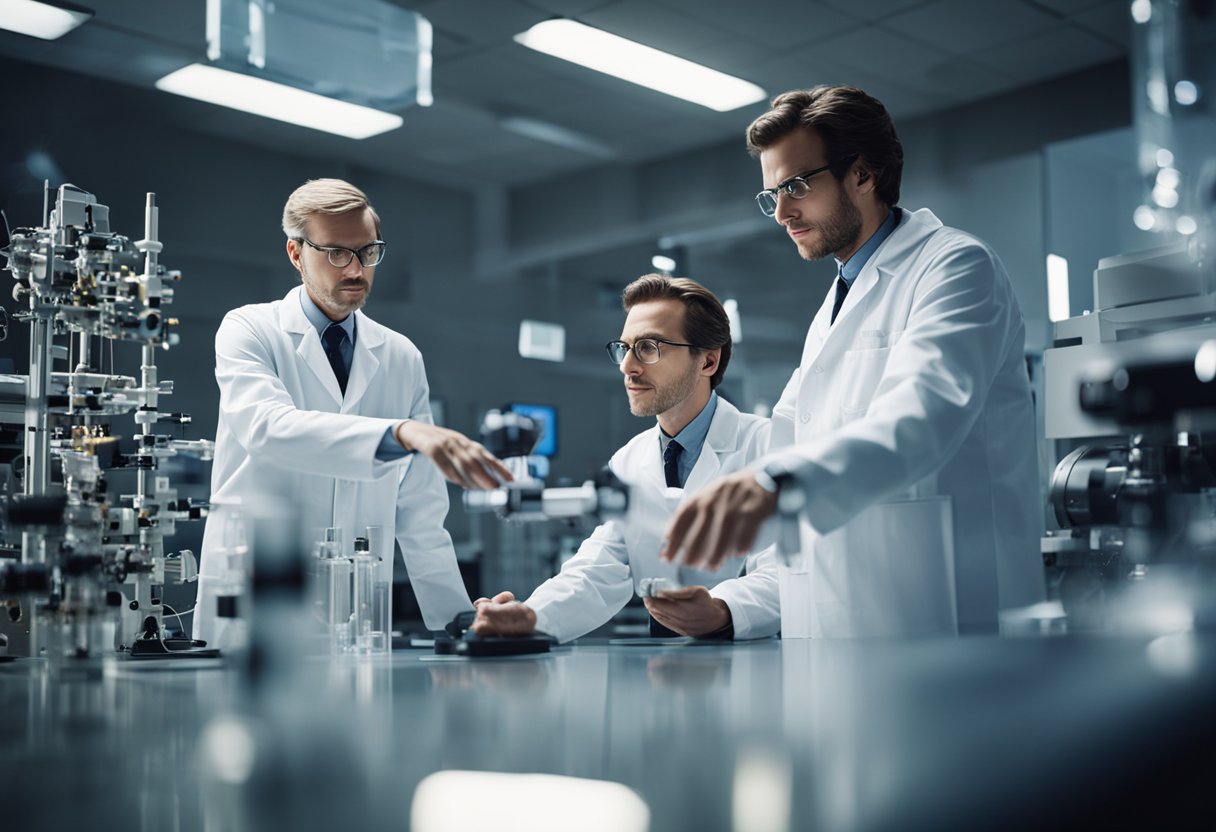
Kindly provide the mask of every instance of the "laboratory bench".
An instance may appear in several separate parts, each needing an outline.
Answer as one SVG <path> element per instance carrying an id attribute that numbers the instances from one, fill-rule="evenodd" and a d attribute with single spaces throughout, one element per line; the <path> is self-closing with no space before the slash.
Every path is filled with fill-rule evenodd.
<path id="1" fill-rule="evenodd" d="M 56 661 L 21 659 L 0 664 L 0 813 L 5 830 L 121 829 L 136 832 L 243 830 L 405 830 L 416 786 L 431 773 L 449 770 L 558 774 L 625 784 L 647 803 L 651 830 L 895 830 L 1213 827 L 1210 788 L 1216 772 L 1216 639 L 1185 633 L 1157 638 L 975 638 L 917 641 L 764 641 L 733 645 L 582 642 L 540 656 L 503 659 L 444 658 L 419 648 L 376 657 L 278 657 L 270 661 Z M 526 809 L 511 808 L 501 829 L 529 828 Z M 491 799 L 474 788 L 467 800 Z M 584 828 L 574 816 L 564 828 Z"/>

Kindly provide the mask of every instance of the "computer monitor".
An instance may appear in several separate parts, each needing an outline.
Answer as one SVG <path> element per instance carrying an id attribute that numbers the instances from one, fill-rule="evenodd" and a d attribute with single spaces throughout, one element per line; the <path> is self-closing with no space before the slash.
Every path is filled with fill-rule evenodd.
<path id="1" fill-rule="evenodd" d="M 513 403 L 508 405 L 509 411 L 526 416 L 537 422 L 541 430 L 541 438 L 532 454 L 551 458 L 555 456 L 558 450 L 557 437 L 557 410 L 555 406 L 521 403 Z"/>

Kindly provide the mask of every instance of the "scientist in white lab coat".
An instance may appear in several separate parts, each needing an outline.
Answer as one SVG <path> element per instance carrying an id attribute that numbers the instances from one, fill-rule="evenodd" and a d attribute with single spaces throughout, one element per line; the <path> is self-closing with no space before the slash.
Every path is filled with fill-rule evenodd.
<path id="1" fill-rule="evenodd" d="M 883 104 L 853 86 L 834 86 L 787 92 L 747 128 L 748 149 L 760 159 L 764 189 L 757 196 L 761 210 L 779 222 L 805 260 L 835 257 L 839 275 L 811 322 L 799 364 L 774 410 L 771 453 L 750 470 L 721 479 L 689 500 L 672 519 L 663 556 L 691 565 L 714 567 L 735 552 L 748 550 L 762 522 L 774 514 L 780 492 L 790 489 L 787 501 L 806 500 L 800 515 L 800 553 L 780 569 L 782 637 L 907 636 L 996 631 L 999 610 L 1042 600 L 1044 579 L 1038 543 L 1042 527 L 1032 402 L 1024 358 L 1024 324 L 1008 276 L 993 250 L 971 235 L 945 226 L 929 211 L 898 208 L 903 151 Z"/>
<path id="2" fill-rule="evenodd" d="M 601 524 L 559 571 L 520 604 L 509 591 L 479 602 L 473 630 L 481 635 L 521 635 L 540 630 L 566 643 L 606 623 L 628 602 L 646 578 L 661 578 L 678 587 L 644 601 L 651 616 L 651 635 L 751 639 L 775 635 L 780 619 L 776 569 L 772 551 L 731 559 L 716 573 L 665 563 L 658 556 L 666 524 L 675 506 L 723 474 L 742 470 L 765 451 L 769 426 L 767 420 L 741 412 L 715 392 L 723 377 L 731 354 L 730 322 L 718 298 L 695 281 L 651 274 L 632 282 L 623 292 L 623 304 L 628 313 L 620 339 L 606 345 L 610 356 L 619 365 L 633 415 L 656 418 L 656 424 L 634 438 L 611 457 L 610 468 L 631 487 L 629 515 Z"/>
<path id="3" fill-rule="evenodd" d="M 369 526 L 383 526 L 387 542 L 397 538 L 427 627 L 438 630 L 458 613 L 474 608 L 461 580 L 451 539 L 443 526 L 449 503 L 443 477 L 468 488 L 496 488 L 493 472 L 509 480 L 509 471 L 477 442 L 432 423 L 426 376 L 420 352 L 408 338 L 381 325 L 361 312 L 373 285 L 376 267 L 386 252 L 379 217 L 361 189 L 338 179 L 309 180 L 291 194 L 282 213 L 287 255 L 303 282 L 278 301 L 244 306 L 227 313 L 216 335 L 216 377 L 221 395 L 212 482 L 212 501 L 219 504 L 276 495 L 290 500 L 318 539 L 324 527 L 344 527 L 347 546 Z M 217 617 L 217 596 L 228 553 L 220 524 L 209 521 L 204 533 L 193 635 L 215 646 L 228 646 L 229 618 Z M 389 580 L 391 556 L 382 567 Z"/>

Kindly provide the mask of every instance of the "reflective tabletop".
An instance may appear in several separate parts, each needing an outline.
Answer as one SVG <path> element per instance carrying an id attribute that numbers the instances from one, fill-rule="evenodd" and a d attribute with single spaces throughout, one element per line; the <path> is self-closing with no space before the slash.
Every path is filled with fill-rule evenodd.
<path id="1" fill-rule="evenodd" d="M 411 800 L 424 777 L 443 770 L 552 773 L 625 784 L 646 802 L 653 830 L 1062 828 L 1141 819 L 1154 827 L 1205 815 L 1215 747 L 1216 640 L 1184 634 L 1155 639 L 974 639 L 910 642 L 769 641 L 736 645 L 576 644 L 543 656 L 507 659 L 444 659 L 422 650 L 395 651 L 391 656 L 285 659 L 239 668 L 226 660 L 74 663 L 24 659 L 0 664 L 0 780 L 5 828 L 158 830 L 410 828 Z M 504 818 L 503 828 L 529 828 L 525 818 Z"/>

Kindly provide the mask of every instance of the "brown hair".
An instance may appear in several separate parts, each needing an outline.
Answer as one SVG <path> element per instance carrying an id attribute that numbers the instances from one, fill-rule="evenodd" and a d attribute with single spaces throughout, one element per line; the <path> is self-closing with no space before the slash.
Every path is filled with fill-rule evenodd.
<path id="1" fill-rule="evenodd" d="M 362 209 L 369 210 L 375 226 L 377 237 L 381 234 L 380 218 L 363 191 L 351 184 L 340 179 L 325 178 L 308 181 L 291 193 L 283 209 L 282 226 L 287 238 L 297 238 L 306 236 L 306 223 L 311 216 L 319 214 L 338 215 Z"/>
<path id="2" fill-rule="evenodd" d="M 774 98 L 768 111 L 751 123 L 746 134 L 749 151 L 754 157 L 797 128 L 814 129 L 823 141 L 828 163 L 833 165 L 830 173 L 841 180 L 849 168 L 843 162 L 853 154 L 858 154 L 864 166 L 876 179 L 875 187 L 878 198 L 888 206 L 895 206 L 899 200 L 903 161 L 903 150 L 890 116 L 881 102 L 855 87 L 846 85 L 828 86 L 821 85 L 808 90 L 791 90 Z"/>
<path id="3" fill-rule="evenodd" d="M 622 292 L 622 303 L 626 312 L 639 303 L 657 300 L 677 300 L 685 306 L 683 336 L 685 341 L 697 345 L 694 354 L 714 349 L 722 348 L 717 369 L 710 379 L 711 389 L 716 388 L 721 382 L 730 359 L 732 346 L 729 319 L 719 299 L 709 290 L 697 282 L 687 278 L 674 278 L 656 274 L 646 274 L 631 282 Z"/>

